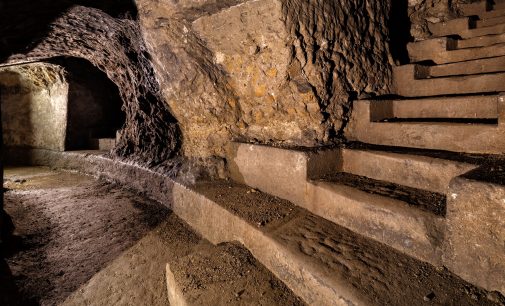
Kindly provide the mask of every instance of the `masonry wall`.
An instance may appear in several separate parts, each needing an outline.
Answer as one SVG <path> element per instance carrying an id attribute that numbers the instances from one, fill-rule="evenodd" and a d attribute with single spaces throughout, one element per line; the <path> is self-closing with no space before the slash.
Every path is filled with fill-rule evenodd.
<path id="1" fill-rule="evenodd" d="M 4 145 L 20 147 L 40 148 L 63 151 L 65 147 L 66 121 L 67 115 L 67 101 L 69 86 L 65 80 L 64 71 L 60 66 L 37 63 L 0 68 L 0 82 L 3 137 Z"/>

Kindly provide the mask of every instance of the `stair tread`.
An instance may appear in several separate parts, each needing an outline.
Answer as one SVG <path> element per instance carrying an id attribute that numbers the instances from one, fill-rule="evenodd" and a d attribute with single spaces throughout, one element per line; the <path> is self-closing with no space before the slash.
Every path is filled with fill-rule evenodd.
<path id="1" fill-rule="evenodd" d="M 500 56 L 496 57 L 482 59 L 478 59 L 462 62 L 453 63 L 440 65 L 428 66 L 426 68 L 428 71 L 430 77 L 438 77 L 457 76 L 477 74 L 492 73 L 502 72 L 505 71 L 505 56 Z"/>
<path id="2" fill-rule="evenodd" d="M 457 41 L 457 48 L 461 50 L 461 49 L 474 48 L 485 47 L 502 44 L 505 43 L 505 34 L 498 34 L 494 35 L 490 35 L 480 36 L 472 38 L 460 40 Z"/>
<path id="3" fill-rule="evenodd" d="M 355 188 L 362 191 L 372 194 L 383 196 L 404 202 L 410 206 L 433 213 L 440 216 L 444 216 L 446 207 L 445 205 L 446 201 L 445 195 L 392 183 L 373 179 L 367 177 L 341 172 L 330 175 L 318 180 L 319 181 L 329 182 Z"/>
<path id="4" fill-rule="evenodd" d="M 456 152 L 437 150 L 405 147 L 370 144 L 356 141 L 352 141 L 345 144 L 346 148 L 361 150 L 368 150 L 386 152 L 400 154 L 424 156 L 432 158 L 443 159 L 457 162 L 482 165 L 483 164 L 491 162 L 498 163 L 505 162 L 505 156 L 492 154 L 476 154 Z"/>
<path id="5" fill-rule="evenodd" d="M 504 23 L 501 23 L 497 24 L 485 27 L 481 27 L 472 29 L 468 29 L 460 32 L 461 33 L 454 33 L 459 35 L 463 38 L 472 38 L 481 36 L 490 35 L 503 34 L 505 31 L 505 25 Z"/>
<path id="6" fill-rule="evenodd" d="M 236 242 L 228 242 L 215 245 L 206 246 L 167 265 L 166 272 L 170 305 L 235 305 L 244 298 L 250 303 L 258 305 L 306 305 L 265 267 L 243 246 Z"/>
<path id="7" fill-rule="evenodd" d="M 395 94 L 406 97 L 422 97 L 452 95 L 474 94 L 483 93 L 492 93 L 505 91 L 505 72 L 499 72 L 468 75 L 446 76 L 434 78 L 417 78 L 419 74 L 418 69 L 419 66 L 413 65 L 394 66 L 393 74 Z M 505 45 L 502 50 L 505 52 Z"/>
<path id="8" fill-rule="evenodd" d="M 408 43 L 408 49 L 409 55 L 412 63 L 426 61 L 432 61 L 438 64 L 444 64 L 474 60 L 501 56 L 505 55 L 505 43 L 500 42 L 496 44 L 472 48 L 456 48 L 459 42 L 460 41 L 446 38 L 436 38 L 418 42 Z"/>
<path id="9" fill-rule="evenodd" d="M 371 115 L 370 120 L 375 122 L 390 118 L 487 118 L 485 119 L 497 118 L 498 114 L 498 97 L 495 95 L 475 95 L 477 96 L 441 97 L 410 99 L 394 99 L 374 100 L 371 104 Z"/>
<path id="10" fill-rule="evenodd" d="M 466 283 L 445 270 L 438 270 L 431 265 L 418 261 L 374 240 L 368 239 L 343 227 L 282 200 L 283 210 L 293 212 L 286 219 L 280 220 L 280 224 L 274 228 L 261 226 L 256 223 L 263 212 L 248 209 L 247 206 L 254 206 L 258 203 L 248 198 L 254 193 L 247 193 L 251 188 L 230 182 L 198 182 L 194 189 L 212 200 L 215 206 L 223 207 L 232 214 L 213 213 L 211 209 L 202 209 L 202 215 L 219 217 L 223 222 L 217 222 L 216 227 L 210 227 L 205 234 L 214 235 L 213 231 L 221 227 L 228 232 L 234 232 L 245 241 L 245 246 L 252 245 L 260 245 L 257 228 L 276 246 L 269 246 L 267 250 L 276 250 L 276 258 L 285 258 L 286 251 L 291 266 L 295 261 L 304 267 L 302 282 L 304 283 L 312 277 L 309 271 L 321 281 L 345 298 L 347 292 L 352 296 L 358 294 L 364 304 L 391 305 L 404 305 L 414 300 L 422 302 L 427 287 L 434 291 L 438 298 L 437 302 L 442 304 L 450 302 L 475 304 L 486 303 L 486 298 L 475 302 L 461 290 Z M 292 275 L 276 262 L 275 266 L 280 268 L 289 280 L 298 279 L 298 275 Z M 238 200 L 246 205 L 230 205 L 225 203 Z M 242 219 L 249 224 L 247 230 L 241 229 Z M 402 292 L 401 296 L 393 296 L 390 292 Z M 267 202 L 277 202 L 278 198 L 273 197 Z M 257 257 L 258 248 L 251 253 Z M 469 286 L 470 290 L 482 290 Z M 230 185 L 233 191 L 228 193 Z M 350 299 L 346 302 L 357 302 Z M 330 304 L 338 302 L 334 299 Z M 266 199 L 270 195 L 263 195 Z M 248 212 L 241 212 L 244 208 Z M 242 237 L 243 233 L 249 233 Z"/>

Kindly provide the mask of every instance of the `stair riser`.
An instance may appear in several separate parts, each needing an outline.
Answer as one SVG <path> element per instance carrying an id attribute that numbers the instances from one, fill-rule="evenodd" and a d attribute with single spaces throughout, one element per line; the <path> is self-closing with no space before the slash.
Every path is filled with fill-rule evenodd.
<path id="1" fill-rule="evenodd" d="M 468 97 L 442 98 L 432 98 L 409 100 L 397 100 L 371 101 L 371 121 L 381 121 L 394 118 L 454 118 L 483 119 L 496 119 L 498 116 L 498 104 L 496 96 L 472 96 Z"/>
<path id="2" fill-rule="evenodd" d="M 505 91 L 505 73 L 484 74 L 480 75 L 460 76 L 443 78 L 429 79 L 418 79 L 426 76 L 426 73 L 414 65 L 405 65 L 403 66 L 395 67 L 393 72 L 394 82 L 394 93 L 404 97 L 422 97 L 461 94 L 486 93 L 501 92 Z"/>
<path id="3" fill-rule="evenodd" d="M 478 60 L 469 61 L 465 62 L 442 65 L 432 66 L 426 68 L 426 77 L 441 77 L 463 75 L 481 74 L 488 73 L 505 72 L 505 56 L 500 57 Z"/>
<path id="4" fill-rule="evenodd" d="M 384 197 L 369 194 L 346 186 L 330 184 L 321 182 L 312 182 L 307 185 L 307 209 L 313 213 L 362 235 L 379 241 L 421 260 L 429 262 L 436 265 L 440 265 L 440 254 L 437 246 L 440 242 L 435 241 L 431 238 L 436 237 L 442 223 L 442 219 L 431 214 L 419 210 L 409 209 L 404 203 Z"/>
<path id="5" fill-rule="evenodd" d="M 494 26 L 500 24 L 505 24 L 505 16 L 501 16 L 503 17 L 497 17 L 488 19 L 478 20 L 476 22 L 476 27 L 485 27 Z"/>
<path id="6" fill-rule="evenodd" d="M 410 43 L 408 46 L 409 55 L 411 63 L 426 61 L 432 61 L 438 64 L 445 64 L 468 61 L 501 56 L 505 56 L 505 44 L 500 44 L 477 48 L 473 48 L 455 49 L 458 45 L 457 41 L 446 38 L 441 38 L 437 39 L 432 39 L 422 42 Z"/>
<path id="7" fill-rule="evenodd" d="M 173 211 L 207 239 L 215 244 L 227 241 L 239 241 L 265 266 L 308 304 L 319 305 L 347 305 L 351 302 L 357 305 L 363 305 L 362 301 L 340 284 L 335 282 L 331 275 L 326 274 L 316 267 L 309 265 L 291 252 L 285 245 L 280 244 L 257 228 L 231 213 L 217 204 L 201 195 L 180 185 L 175 185 L 173 192 Z"/>
<path id="8" fill-rule="evenodd" d="M 412 155 L 398 154 L 381 152 L 343 149 L 342 153 L 343 159 L 343 172 L 351 173 L 356 175 L 365 176 L 373 179 L 390 182 L 401 185 L 426 190 L 443 194 L 447 193 L 450 181 L 454 178 L 476 168 L 478 166 L 458 162 Z"/>
<path id="9" fill-rule="evenodd" d="M 305 201 L 305 193 L 307 178 L 319 177 L 336 172 L 340 167 L 340 154 L 339 150 L 330 150 L 314 153 L 283 149 L 257 145 L 234 143 L 228 148 L 227 159 L 229 166 L 230 176 L 236 181 L 261 190 L 268 193 L 290 201 L 301 206 Z"/>
<path id="10" fill-rule="evenodd" d="M 500 34 L 498 35 L 494 35 L 478 37 L 464 40 L 458 40 L 457 43 L 457 49 L 472 48 L 484 47 L 491 46 L 497 44 L 501 44 L 505 43 L 505 34 Z"/>
<path id="11" fill-rule="evenodd" d="M 479 12 L 475 14 L 472 14 L 477 16 L 482 20 L 491 19 L 500 17 L 505 16 L 505 9 L 494 9 L 494 10 L 482 12 Z"/>
<path id="12" fill-rule="evenodd" d="M 444 265 L 466 280 L 489 290 L 505 293 L 505 253 L 503 249 L 503 237 L 505 237 L 505 213 L 503 200 L 505 196 L 505 186 L 463 178 L 457 178 L 451 183 L 447 207 L 447 242 L 445 246 Z"/>
<path id="13" fill-rule="evenodd" d="M 381 145 L 440 150 L 459 152 L 490 154 L 501 154 L 505 152 L 505 137 L 503 137 L 505 130 L 500 124 L 496 125 L 472 124 L 436 123 L 378 123 L 370 122 L 370 114 L 369 101 L 358 101 L 354 106 L 354 110 L 351 121 L 346 130 L 346 137 L 350 140 Z M 499 107 L 499 118 L 503 117 L 503 107 Z M 499 119 L 499 123 L 504 121 Z"/>
<path id="14" fill-rule="evenodd" d="M 453 35 L 466 31 L 470 28 L 470 18 L 458 18 L 456 19 L 450 20 L 446 22 L 434 23 L 428 23 L 429 29 L 433 37 L 442 37 L 446 36 Z"/>
<path id="15" fill-rule="evenodd" d="M 463 31 L 456 33 L 456 34 L 465 39 L 489 35 L 494 35 L 501 34 L 505 33 L 505 24 L 497 24 L 497 25 L 486 27 L 479 28 L 475 29 L 471 29 Z"/>

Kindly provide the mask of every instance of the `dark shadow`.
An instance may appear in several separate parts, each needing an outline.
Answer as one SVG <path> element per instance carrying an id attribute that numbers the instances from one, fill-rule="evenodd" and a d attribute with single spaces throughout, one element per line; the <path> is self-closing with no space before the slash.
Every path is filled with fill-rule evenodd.
<path id="1" fill-rule="evenodd" d="M 67 72 L 67 80 L 69 84 L 66 137 L 65 142 L 65 150 L 72 150 L 99 149 L 98 139 L 105 139 L 114 141 L 116 137 L 116 132 L 124 126 L 126 119 L 126 115 L 122 110 L 123 102 L 118 87 L 109 79 L 105 73 L 95 67 L 86 60 L 77 58 L 61 57 L 50 61 L 50 62 L 64 67 Z"/>
<path id="2" fill-rule="evenodd" d="M 38 115 L 33 113 L 34 104 L 33 97 L 33 89 L 23 82 L 23 78 L 18 72 L 12 71 L 4 71 L 0 73 L 0 97 L 3 116 L 2 121 L 2 144 L 6 146 L 29 147 L 34 144 L 35 140 L 34 132 L 33 119 Z"/>
<path id="3" fill-rule="evenodd" d="M 25 53 L 30 50 L 40 42 L 48 34 L 50 23 L 71 7 L 77 5 L 81 5 L 100 9 L 113 17 L 137 19 L 137 8 L 133 0 L 24 0 L 0 0 L 0 63 L 5 61 L 11 54 Z"/>
<path id="4" fill-rule="evenodd" d="M 392 1 L 390 16 L 388 27 L 390 32 L 390 50 L 394 60 L 398 64 L 405 64 L 409 63 L 409 59 L 407 49 L 407 44 L 413 40 L 413 39 L 410 33 L 411 23 L 408 13 L 408 0 L 399 0 L 397 1 Z"/>
<path id="5" fill-rule="evenodd" d="M 4 258 L 0 257 L 0 305 L 11 306 L 25 306 L 38 305 L 37 302 L 24 296 L 19 290 L 19 289 L 15 283 L 14 278 L 11 271 Z"/>

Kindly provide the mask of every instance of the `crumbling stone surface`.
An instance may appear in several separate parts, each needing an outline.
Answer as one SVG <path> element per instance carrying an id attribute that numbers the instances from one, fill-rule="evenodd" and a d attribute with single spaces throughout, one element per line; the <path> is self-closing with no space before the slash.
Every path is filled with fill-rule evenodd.
<path id="1" fill-rule="evenodd" d="M 85 59 L 107 74 L 110 79 L 117 85 L 124 103 L 123 109 L 126 114 L 126 123 L 122 130 L 119 142 L 114 151 L 115 156 L 126 157 L 151 165 L 162 163 L 172 157 L 178 151 L 180 136 L 176 121 L 170 114 L 167 106 L 161 97 L 158 83 L 154 75 L 147 51 L 143 42 L 138 24 L 134 20 L 114 18 L 98 9 L 79 6 L 73 6 L 50 24 L 48 33 L 37 45 L 24 54 L 13 55 L 8 60 L 12 62 L 33 61 L 62 56 L 76 57 Z"/>
<path id="2" fill-rule="evenodd" d="M 84 58 L 106 73 L 119 88 L 126 114 L 126 123 L 114 155 L 158 165 L 173 157 L 181 146 L 186 157 L 209 159 L 225 157 L 225 144 L 232 140 L 299 146 L 317 146 L 338 140 L 347 121 L 353 98 L 389 93 L 391 79 L 388 24 L 392 1 L 341 0 L 337 1 L 279 0 L 231 0 L 135 1 L 138 8 L 124 10 L 70 6 L 71 1 L 57 0 L 40 9 L 53 11 L 52 16 L 37 13 L 37 19 L 48 20 L 49 27 L 29 44 L 20 40 L 16 32 L 26 33 L 24 26 L 8 27 L 11 31 L 0 40 L 0 60 L 9 57 L 9 61 L 38 60 L 61 56 Z M 8 0 L 7 11 L 16 6 Z M 17 46 L 12 50 L 3 50 L 4 46 Z M 139 17 L 139 23 L 126 16 Z M 26 27 L 35 28 L 31 19 Z M 80 4 L 95 5 L 82 0 Z M 11 57 L 10 52 L 20 53 Z M 128 7 L 125 1 L 121 6 Z"/>
<path id="3" fill-rule="evenodd" d="M 381 94 L 389 91 L 391 76 L 387 23 L 390 7 L 389 1 L 381 2 L 350 0 L 331 2 L 298 0 L 294 1 L 267 0 L 253 1 L 157 1 L 137 0 L 138 10 L 145 40 L 151 55 L 164 97 L 178 121 L 184 137 L 183 150 L 186 156 L 197 157 L 224 156 L 224 146 L 232 139 L 264 143 L 310 146 L 325 144 L 335 139 L 346 122 L 351 100 L 357 96 Z"/>
<path id="4" fill-rule="evenodd" d="M 416 40 L 423 40 L 429 38 L 431 34 L 428 28 L 428 22 L 435 23 L 441 22 L 453 19 L 461 16 L 460 7 L 461 4 L 471 3 L 473 0 L 409 0 L 408 3 L 409 7 L 408 8 L 411 25 L 411 35 Z"/>

